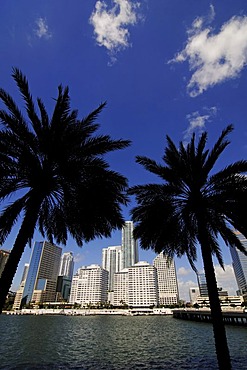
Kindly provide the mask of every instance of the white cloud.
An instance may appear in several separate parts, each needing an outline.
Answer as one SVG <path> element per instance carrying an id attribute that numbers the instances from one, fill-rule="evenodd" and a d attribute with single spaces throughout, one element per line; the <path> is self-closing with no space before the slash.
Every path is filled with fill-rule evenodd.
<path id="1" fill-rule="evenodd" d="M 204 107 L 203 109 L 205 114 L 200 114 L 198 110 L 192 113 L 187 115 L 186 118 L 189 122 L 189 126 L 188 127 L 184 133 L 184 140 L 185 140 L 189 139 L 192 133 L 196 130 L 200 133 L 201 132 L 202 132 L 205 127 L 206 123 L 211 121 L 211 118 L 216 115 L 217 111 L 217 108 L 215 107 L 208 108 Z"/>
<path id="2" fill-rule="evenodd" d="M 238 289 L 234 272 L 232 265 L 225 265 L 223 270 L 220 265 L 215 265 L 215 270 L 218 287 L 222 287 L 224 289 L 222 290 L 227 290 L 229 295 L 236 295 L 236 290 L 238 290 Z"/>
<path id="3" fill-rule="evenodd" d="M 237 284 L 233 268 L 231 264 L 224 265 L 224 271 L 219 264 L 214 266 L 215 270 L 216 278 L 218 287 L 224 290 L 228 291 L 229 296 L 232 295 L 236 295 L 236 291 L 238 290 Z M 180 267 L 177 271 L 178 283 L 179 295 L 180 299 L 184 300 L 188 303 L 190 301 L 189 292 L 189 287 L 198 287 L 198 283 L 197 280 L 196 275 L 192 269 L 184 267 Z M 204 270 L 199 270 L 198 273 L 204 273 Z"/>
<path id="4" fill-rule="evenodd" d="M 177 271 L 177 275 L 180 276 L 185 276 L 191 274 L 192 270 L 191 268 L 180 267 Z"/>
<path id="5" fill-rule="evenodd" d="M 247 64 L 247 16 L 233 16 L 230 20 L 223 24 L 219 32 L 214 34 L 213 28 L 204 26 L 205 22 L 205 18 L 198 18 L 193 22 L 192 27 L 188 32 L 188 39 L 185 48 L 175 56 L 175 58 L 169 62 L 181 62 L 188 61 L 192 75 L 187 87 L 191 97 L 194 97 L 206 91 L 208 88 L 232 78 L 237 77 L 241 71 Z M 214 9 L 211 5 L 211 13 L 207 20 L 211 22 L 214 17 Z"/>
<path id="6" fill-rule="evenodd" d="M 138 18 L 137 14 L 137 10 L 140 6 L 140 3 L 129 0 L 113 0 L 115 5 L 108 11 L 107 6 L 104 1 L 97 1 L 95 6 L 95 10 L 92 14 L 89 21 L 94 27 L 94 32 L 98 45 L 103 46 L 111 53 L 117 52 L 119 49 L 124 48 L 130 46 L 129 39 L 130 34 L 127 25 L 136 25 Z"/>
<path id="7" fill-rule="evenodd" d="M 85 260 L 85 256 L 81 253 L 78 253 L 74 255 L 74 262 L 76 263 L 80 263 L 84 261 Z"/>
<path id="8" fill-rule="evenodd" d="M 46 19 L 40 17 L 40 18 L 37 19 L 35 23 L 36 23 L 35 35 L 40 38 L 43 38 L 48 39 L 52 37 L 52 35 L 49 31 L 49 30 Z"/>
<path id="9" fill-rule="evenodd" d="M 192 287 L 197 287 L 198 285 L 195 281 L 191 280 L 186 281 L 179 279 L 178 280 L 179 298 L 184 301 L 189 302 L 190 300 L 189 293 L 189 289 Z"/>

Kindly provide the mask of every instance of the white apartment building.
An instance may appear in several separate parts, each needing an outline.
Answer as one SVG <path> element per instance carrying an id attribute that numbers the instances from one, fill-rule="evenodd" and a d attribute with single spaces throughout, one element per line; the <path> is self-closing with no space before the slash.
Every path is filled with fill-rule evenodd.
<path id="1" fill-rule="evenodd" d="M 119 272 L 114 274 L 114 288 L 115 286 L 113 297 L 113 302 L 114 306 L 120 306 L 126 304 L 128 304 L 128 293 L 129 285 L 128 272 L 128 268 L 126 268 Z"/>
<path id="2" fill-rule="evenodd" d="M 169 258 L 163 253 L 161 253 L 154 259 L 153 264 L 157 271 L 158 281 L 159 303 L 161 305 L 170 305 L 177 304 L 179 299 L 177 279 L 175 265 L 174 260 Z"/>
<path id="3" fill-rule="evenodd" d="M 141 261 L 128 268 L 128 305 L 134 307 L 141 307 L 158 306 L 158 284 L 157 271 L 155 267 L 144 261 Z"/>
<path id="4" fill-rule="evenodd" d="M 71 290 L 69 301 L 71 303 L 77 303 L 82 306 L 91 304 L 94 305 L 101 303 L 107 302 L 108 276 L 108 271 L 102 268 L 100 265 L 92 264 L 93 265 L 81 267 L 73 277 L 72 281 Z"/>
<path id="5" fill-rule="evenodd" d="M 198 296 L 199 298 L 200 296 L 200 292 L 199 287 L 190 287 L 189 290 L 190 302 L 193 306 L 193 304 L 197 303 Z"/>
<path id="6" fill-rule="evenodd" d="M 110 247 L 102 249 L 102 268 L 108 271 L 109 273 L 108 288 L 109 292 L 113 291 L 114 289 L 114 275 L 115 273 L 120 271 L 121 269 L 121 246 L 110 246 Z"/>

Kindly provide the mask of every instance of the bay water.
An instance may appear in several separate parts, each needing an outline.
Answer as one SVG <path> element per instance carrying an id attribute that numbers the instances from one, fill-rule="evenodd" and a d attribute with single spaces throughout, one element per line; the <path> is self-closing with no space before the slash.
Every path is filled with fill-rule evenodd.
<path id="1" fill-rule="evenodd" d="M 117 316 L 109 315 L 87 316 L 36 316 L 0 315 L 0 370 L 10 370 L 14 369 L 31 370 L 66 370 L 176 370 L 191 369 L 210 370 L 217 370 L 217 364 L 212 327 L 209 323 L 192 322 L 175 319 L 171 316 Z M 247 370 L 247 328 L 227 325 L 226 328 L 229 347 L 232 360 L 233 370 Z"/>

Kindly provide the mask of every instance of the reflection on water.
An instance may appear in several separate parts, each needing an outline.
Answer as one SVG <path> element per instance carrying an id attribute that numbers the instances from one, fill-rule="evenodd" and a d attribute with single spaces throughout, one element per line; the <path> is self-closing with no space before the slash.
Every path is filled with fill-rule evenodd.
<path id="1" fill-rule="evenodd" d="M 217 369 L 217 364 L 214 347 L 212 328 L 210 324 L 177 320 L 170 316 L 140 316 L 136 317 L 114 316 L 82 316 L 78 317 L 52 316 L 10 316 L 0 315 L 0 326 L 1 339 L 0 348 L 0 369 L 24 369 L 44 369 L 121 370 L 158 370 L 165 369 L 169 370 L 196 369 L 204 370 Z M 234 370 L 247 370 L 247 356 L 246 352 L 247 332 L 246 327 L 237 327 L 227 326 L 228 341 Z"/>

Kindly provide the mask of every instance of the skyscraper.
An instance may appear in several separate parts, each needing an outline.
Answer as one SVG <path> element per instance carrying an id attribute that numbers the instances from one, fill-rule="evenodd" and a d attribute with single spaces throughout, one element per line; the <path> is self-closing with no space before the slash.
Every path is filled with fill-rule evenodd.
<path id="1" fill-rule="evenodd" d="M 247 294 L 247 256 L 245 255 L 240 251 L 234 247 L 230 246 L 230 251 L 232 258 L 233 263 L 233 267 L 236 279 L 240 294 L 243 295 Z M 247 249 L 247 240 L 241 233 L 237 232 L 235 232 L 237 236 L 242 243 L 245 247 L 246 251 Z"/>
<path id="2" fill-rule="evenodd" d="M 138 245 L 137 240 L 133 239 L 133 234 L 134 226 L 132 221 L 125 221 L 125 224 L 122 229 L 122 243 L 121 247 L 122 255 L 122 264 L 121 268 L 127 268 L 132 266 L 136 263 L 138 262 Z"/>
<path id="3" fill-rule="evenodd" d="M 60 263 L 59 276 L 65 276 L 72 280 L 74 267 L 74 260 L 73 253 L 71 252 L 66 252 L 62 255 Z"/>
<path id="4" fill-rule="evenodd" d="M 11 252 L 6 250 L 0 249 L 0 278 L 1 276 L 3 271 L 8 258 L 10 253 Z"/>
<path id="5" fill-rule="evenodd" d="M 121 267 L 121 246 L 110 246 L 110 247 L 102 249 L 102 267 L 109 272 L 109 277 L 108 290 L 110 291 L 114 290 L 114 275 L 115 273 L 120 271 Z"/>
<path id="6" fill-rule="evenodd" d="M 57 280 L 56 295 L 56 301 L 68 301 L 70 293 L 74 267 L 74 260 L 73 253 L 71 252 L 64 252 L 62 256 L 60 262 L 59 275 Z"/>
<path id="7" fill-rule="evenodd" d="M 45 242 L 35 242 L 34 245 L 30 261 L 29 268 L 26 280 L 23 294 L 23 298 L 26 304 L 31 301 L 38 302 L 51 302 L 55 300 L 57 279 L 58 275 L 61 255 L 62 249 L 48 242 L 44 241 Z"/>
<path id="8" fill-rule="evenodd" d="M 205 273 L 198 273 L 197 276 L 198 284 L 201 298 L 202 297 L 208 297 L 208 291 L 206 279 Z"/>
<path id="9" fill-rule="evenodd" d="M 22 305 L 23 293 L 27 276 L 28 272 L 29 264 L 26 263 L 24 266 L 24 268 L 21 280 L 20 285 L 16 293 L 14 302 L 13 307 L 14 311 L 16 309 L 20 309 Z"/>
<path id="10" fill-rule="evenodd" d="M 154 259 L 153 265 L 156 267 L 158 279 L 159 301 L 159 305 L 170 305 L 177 304 L 179 299 L 178 294 L 178 290 L 177 279 L 174 260 L 168 258 L 165 254 L 161 253 Z"/>

